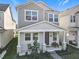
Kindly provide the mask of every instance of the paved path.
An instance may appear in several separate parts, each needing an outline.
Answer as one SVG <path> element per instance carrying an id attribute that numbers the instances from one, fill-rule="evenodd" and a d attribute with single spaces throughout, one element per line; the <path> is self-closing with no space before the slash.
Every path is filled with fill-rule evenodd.
<path id="1" fill-rule="evenodd" d="M 0 54 L 0 59 L 2 59 L 6 53 L 6 49 L 5 52 L 4 50 L 2 54 Z"/>
<path id="2" fill-rule="evenodd" d="M 62 59 L 61 56 L 60 56 L 55 52 L 51 52 L 51 56 L 55 59 Z"/>

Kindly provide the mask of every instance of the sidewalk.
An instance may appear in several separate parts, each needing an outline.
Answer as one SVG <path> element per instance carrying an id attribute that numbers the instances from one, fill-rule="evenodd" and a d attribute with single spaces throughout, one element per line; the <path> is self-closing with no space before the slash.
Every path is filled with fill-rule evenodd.
<path id="1" fill-rule="evenodd" d="M 52 52 L 50 53 L 53 58 L 56 59 L 62 59 L 61 55 L 60 57 L 56 52 Z"/>
<path id="2" fill-rule="evenodd" d="M 2 54 L 0 54 L 0 59 L 2 59 L 6 53 L 6 49 L 5 52 L 4 50 Z"/>

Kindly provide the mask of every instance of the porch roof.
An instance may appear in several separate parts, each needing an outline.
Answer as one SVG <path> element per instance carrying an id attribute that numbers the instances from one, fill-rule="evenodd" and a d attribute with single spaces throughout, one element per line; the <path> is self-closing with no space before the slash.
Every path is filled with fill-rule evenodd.
<path id="1" fill-rule="evenodd" d="M 19 32 L 52 32 L 61 31 L 65 31 L 65 30 L 57 25 L 54 24 L 47 21 L 42 21 L 31 25 L 29 25 L 25 27 L 18 29 Z"/>

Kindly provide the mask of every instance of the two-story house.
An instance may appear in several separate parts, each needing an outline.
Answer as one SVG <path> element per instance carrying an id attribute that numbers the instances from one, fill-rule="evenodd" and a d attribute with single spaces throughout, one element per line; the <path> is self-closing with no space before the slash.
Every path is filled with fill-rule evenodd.
<path id="1" fill-rule="evenodd" d="M 28 52 L 29 51 L 28 46 L 29 44 L 33 45 L 34 39 L 37 39 L 39 44 L 40 44 L 40 46 L 39 50 L 43 50 L 43 52 L 47 51 L 49 52 L 57 50 L 66 49 L 65 34 L 65 30 L 63 28 L 59 27 L 59 12 L 54 10 L 47 5 L 46 3 L 42 2 L 36 2 L 30 1 L 32 2 L 28 2 L 24 4 L 20 5 L 17 6 L 16 9 L 17 7 L 18 19 L 18 38 L 17 53 L 20 55 L 25 55 L 27 51 Z M 63 33 L 63 37 L 61 40 L 60 37 L 60 33 Z M 60 44 L 61 42 L 62 44 L 62 45 Z"/>
<path id="2" fill-rule="evenodd" d="M 14 20 L 13 19 L 11 9 L 9 5 L 10 4 L 0 4 L 0 50 L 4 49 L 5 47 L 11 40 L 14 36 L 15 31 L 16 27 L 16 24 Z"/>
<path id="3" fill-rule="evenodd" d="M 75 47 L 79 48 L 79 5 L 78 5 L 74 7 L 66 10 L 63 12 L 61 12 L 60 17 L 60 22 L 59 22 L 61 27 L 65 29 L 66 29 L 67 33 L 66 38 L 68 40 L 66 40 L 68 44 L 70 44 Z"/>

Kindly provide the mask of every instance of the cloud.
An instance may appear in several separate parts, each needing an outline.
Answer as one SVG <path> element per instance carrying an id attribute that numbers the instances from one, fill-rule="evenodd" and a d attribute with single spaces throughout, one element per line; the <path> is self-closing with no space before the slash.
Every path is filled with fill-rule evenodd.
<path id="1" fill-rule="evenodd" d="M 8 0 L 12 3 L 10 4 L 16 5 L 17 3 L 17 1 L 15 0 Z"/>
<path id="2" fill-rule="evenodd" d="M 59 6 L 62 5 L 63 1 L 64 0 L 58 0 L 59 2 L 58 6 L 59 4 Z"/>
<path id="3" fill-rule="evenodd" d="M 71 0 L 64 0 L 63 5 L 69 2 Z"/>
<path id="4" fill-rule="evenodd" d="M 71 0 L 58 0 L 59 2 L 59 6 L 61 6 L 62 4 L 62 6 L 69 2 Z"/>

